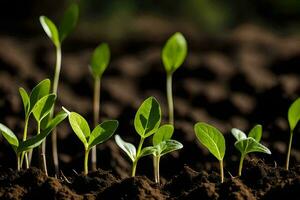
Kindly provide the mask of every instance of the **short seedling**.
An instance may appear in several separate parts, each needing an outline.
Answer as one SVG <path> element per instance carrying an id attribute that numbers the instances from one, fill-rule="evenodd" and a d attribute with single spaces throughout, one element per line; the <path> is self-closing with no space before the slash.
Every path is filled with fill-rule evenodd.
<path id="1" fill-rule="evenodd" d="M 296 128 L 298 121 L 299 123 L 300 117 L 300 98 L 299 98 L 293 102 L 288 111 L 288 118 L 290 129 L 290 136 L 288 150 L 286 162 L 286 170 L 290 169 L 289 168 L 289 163 L 291 150 L 293 135 L 295 127 Z"/>
<path id="2" fill-rule="evenodd" d="M 240 151 L 241 155 L 239 166 L 239 168 L 238 175 L 241 176 L 242 174 L 243 160 L 244 162 L 245 157 L 248 153 L 255 152 L 260 152 L 268 154 L 271 154 L 271 152 L 268 148 L 263 145 L 259 143 L 261 139 L 262 133 L 262 126 L 260 125 L 256 125 L 256 126 L 252 128 L 247 137 L 245 133 L 240 130 L 234 127 L 231 131 L 233 135 L 236 139 L 237 140 L 234 145 Z"/>
<path id="3" fill-rule="evenodd" d="M 68 115 L 64 112 L 60 112 L 62 113 L 56 114 L 58 115 L 51 120 L 50 120 L 44 128 L 40 130 L 40 133 L 30 138 L 22 141 L 19 141 L 15 134 L 7 127 L 4 125 L 0 123 L 0 131 L 4 137 L 12 147 L 16 154 L 17 158 L 17 169 L 20 170 L 21 168 L 21 156 L 23 153 L 33 149 L 33 148 L 38 147 L 57 125 L 61 123 L 67 116 Z M 37 114 L 42 112 L 36 112 L 36 116 L 40 114 Z"/>
<path id="4" fill-rule="evenodd" d="M 59 27 L 57 29 L 57 27 L 50 19 L 45 16 L 40 16 L 40 22 L 44 30 L 49 38 L 50 38 L 56 49 L 56 61 L 54 77 L 52 89 L 52 92 L 57 95 L 57 92 L 59 80 L 61 65 L 61 57 L 62 59 L 61 50 L 61 45 L 64 40 L 70 33 L 75 27 L 77 23 L 79 12 L 79 8 L 77 4 L 71 4 L 71 6 L 67 9 L 61 22 Z M 57 173 L 59 172 L 58 158 L 57 149 L 57 138 L 55 131 L 56 133 L 55 129 L 52 135 L 52 151 L 56 174 Z M 52 118 L 53 114 L 54 111 L 52 111 L 50 116 L 50 120 Z M 45 143 L 42 145 L 45 146 Z"/>
<path id="5" fill-rule="evenodd" d="M 167 75 L 166 85 L 169 116 L 169 123 L 173 125 L 174 125 L 174 107 L 173 103 L 172 84 L 172 76 L 175 71 L 182 65 L 186 57 L 187 53 L 187 43 L 183 35 L 182 34 L 177 32 L 168 39 L 162 51 L 162 59 Z"/>
<path id="6" fill-rule="evenodd" d="M 223 160 L 225 153 L 225 149 L 226 149 L 224 136 L 223 135 L 219 130 L 212 126 L 208 124 L 201 122 L 200 122 L 196 124 L 195 123 L 194 130 L 198 139 L 215 157 L 219 160 L 221 181 L 223 184 L 224 180 Z"/>
<path id="7" fill-rule="evenodd" d="M 134 177 L 136 173 L 136 169 L 138 160 L 142 157 L 153 154 L 156 148 L 150 147 L 142 148 L 144 140 L 154 134 L 158 130 L 161 120 L 161 109 L 159 104 L 154 97 L 150 97 L 145 100 L 139 108 L 135 116 L 134 123 L 135 128 L 136 132 L 140 135 L 140 140 L 137 151 L 133 144 L 123 141 L 119 135 L 115 135 L 115 140 L 117 144 L 129 157 L 133 163 L 132 168 L 132 177 Z"/>
<path id="8" fill-rule="evenodd" d="M 110 52 L 109 47 L 106 43 L 102 43 L 94 50 L 91 61 L 90 66 L 91 72 L 94 78 L 94 93 L 93 104 L 94 122 L 94 126 L 95 126 L 99 123 L 100 107 L 100 93 L 101 79 L 103 74 L 109 63 L 110 57 Z M 91 156 L 92 166 L 92 170 L 95 171 L 97 167 L 97 158 L 96 147 L 93 147 L 92 150 Z"/>
<path id="9" fill-rule="evenodd" d="M 68 116 L 69 122 L 74 132 L 81 141 L 83 144 L 85 149 L 84 166 L 84 174 L 86 175 L 88 172 L 88 158 L 90 150 L 95 146 L 108 140 L 114 133 L 118 126 L 118 121 L 114 120 L 108 120 L 96 126 L 92 132 L 91 131 L 89 126 L 86 120 L 79 114 L 75 112 L 70 112 L 63 108 L 68 114 Z"/>
<path id="10" fill-rule="evenodd" d="M 183 146 L 180 142 L 171 139 L 174 129 L 173 125 L 162 125 L 154 135 L 153 138 L 153 147 L 155 150 L 153 153 L 154 174 L 155 178 L 155 182 L 159 184 L 160 182 L 160 158 L 164 155 L 176 150 L 183 148 Z"/>

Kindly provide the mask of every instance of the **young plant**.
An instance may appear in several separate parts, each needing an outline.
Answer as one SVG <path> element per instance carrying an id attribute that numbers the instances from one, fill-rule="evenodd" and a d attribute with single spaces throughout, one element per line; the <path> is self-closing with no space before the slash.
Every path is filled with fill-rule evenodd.
<path id="1" fill-rule="evenodd" d="M 172 76 L 175 71 L 182 65 L 186 57 L 187 53 L 187 43 L 184 37 L 181 33 L 177 32 L 168 39 L 162 51 L 162 59 L 167 75 L 166 85 L 169 116 L 169 123 L 173 125 L 174 125 L 174 107 L 173 103 L 172 84 Z"/>
<path id="2" fill-rule="evenodd" d="M 29 119 L 32 113 L 35 106 L 40 99 L 49 94 L 50 88 L 50 84 L 51 84 L 49 79 L 45 79 L 38 84 L 34 87 L 29 96 L 28 94 L 24 88 L 20 87 L 19 90 L 20 95 L 23 103 L 25 116 L 24 130 L 23 133 L 23 140 L 24 142 L 27 138 L 28 126 Z M 28 157 L 27 153 L 23 152 L 21 156 L 21 167 L 23 164 L 23 160 L 25 156 L 25 160 L 26 168 L 29 168 L 30 163 Z"/>
<path id="3" fill-rule="evenodd" d="M 298 121 L 299 123 L 300 117 L 300 98 L 299 98 L 293 102 L 288 111 L 288 118 L 290 129 L 290 136 L 288 150 L 286 162 L 286 170 L 290 169 L 289 168 L 289 163 L 291 150 L 293 135 L 295 127 L 296 128 Z"/>
<path id="4" fill-rule="evenodd" d="M 135 128 L 136 132 L 140 135 L 140 141 L 137 150 L 133 144 L 126 142 L 118 135 L 115 136 L 115 140 L 117 144 L 129 157 L 133 163 L 132 168 L 132 177 L 134 177 L 136 173 L 136 169 L 138 160 L 142 157 L 153 154 L 156 148 L 150 147 L 142 148 L 145 139 L 149 137 L 154 134 L 158 130 L 161 120 L 161 109 L 159 104 L 154 97 L 148 97 L 142 104 L 139 108 L 135 116 L 134 123 Z"/>
<path id="5" fill-rule="evenodd" d="M 171 139 L 174 129 L 173 125 L 162 125 L 157 131 L 154 135 L 153 138 L 153 146 L 154 150 L 153 155 L 153 162 L 154 170 L 155 182 L 159 184 L 160 182 L 160 158 L 164 155 L 176 150 L 183 148 L 183 146 L 180 142 Z"/>
<path id="6" fill-rule="evenodd" d="M 223 159 L 225 154 L 226 145 L 225 147 L 225 140 L 223 135 L 219 130 L 212 126 L 208 124 L 201 122 L 200 122 L 196 124 L 195 123 L 194 130 L 198 139 L 219 161 L 220 167 L 221 184 L 222 183 L 224 182 Z"/>
<path id="7" fill-rule="evenodd" d="M 63 108 L 68 114 L 68 117 L 70 125 L 74 132 L 81 141 L 83 144 L 85 149 L 84 166 L 84 174 L 86 175 L 88 172 L 88 158 L 90 150 L 95 146 L 108 140 L 114 133 L 118 126 L 118 121 L 114 120 L 108 120 L 96 126 L 92 132 L 91 131 L 89 126 L 86 120 L 79 114 L 75 112 L 70 112 Z"/>
<path id="8" fill-rule="evenodd" d="M 104 43 L 102 43 L 94 50 L 91 61 L 90 66 L 91 72 L 94 78 L 94 95 L 93 102 L 94 126 L 95 126 L 99 123 L 100 105 L 100 93 L 101 79 L 102 75 L 107 67 L 109 63 L 110 57 L 110 52 L 108 44 Z M 97 155 L 96 148 L 95 145 L 92 149 L 91 157 L 92 165 L 92 169 L 94 172 L 97 168 Z"/>
<path id="9" fill-rule="evenodd" d="M 57 91 L 58 87 L 60 73 L 61 67 L 61 60 L 62 56 L 61 51 L 61 47 L 62 43 L 65 39 L 75 27 L 77 23 L 79 13 L 79 9 L 78 5 L 74 3 L 67 9 L 60 24 L 61 25 L 57 27 L 50 19 L 45 16 L 40 16 L 40 22 L 45 32 L 49 38 L 50 38 L 56 49 L 56 60 L 54 77 L 52 89 L 52 92 L 57 95 Z M 54 129 L 54 133 L 52 135 L 52 151 L 56 174 L 59 170 L 58 156 L 57 151 L 57 139 L 56 132 Z M 52 111 L 50 115 L 50 119 L 53 117 L 54 111 Z"/>
<path id="10" fill-rule="evenodd" d="M 52 131 L 55 127 L 63 121 L 67 116 L 68 115 L 64 112 L 60 112 L 59 114 L 49 121 L 45 127 L 41 130 L 40 129 L 40 133 L 30 138 L 25 140 L 19 141 L 15 134 L 7 127 L 4 125 L 0 123 L 0 131 L 9 144 L 11 145 L 16 154 L 17 158 L 17 170 L 21 170 L 21 155 L 36 147 L 40 146 L 40 145 L 44 140 Z"/>
<path id="11" fill-rule="evenodd" d="M 263 145 L 259 143 L 261 139 L 262 133 L 262 127 L 261 125 L 257 125 L 252 128 L 247 137 L 245 133 L 238 129 L 234 127 L 231 131 L 233 135 L 236 139 L 237 140 L 234 145 L 240 151 L 241 155 L 239 166 L 238 176 L 242 176 L 242 172 L 243 162 L 245 157 L 248 153 L 255 152 L 260 152 L 268 154 L 271 154 L 271 152 L 268 148 Z"/>

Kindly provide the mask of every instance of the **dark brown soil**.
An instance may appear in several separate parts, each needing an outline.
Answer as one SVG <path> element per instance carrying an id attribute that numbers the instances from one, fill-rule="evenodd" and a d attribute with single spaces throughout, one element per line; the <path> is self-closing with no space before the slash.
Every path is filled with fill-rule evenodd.
<path id="1" fill-rule="evenodd" d="M 167 109 L 165 90 L 165 74 L 160 58 L 161 48 L 168 36 L 175 31 L 182 31 L 186 36 L 189 46 L 189 55 L 186 62 L 174 75 L 175 131 L 174 138 L 182 142 L 185 148 L 161 159 L 161 173 L 163 185 L 159 187 L 152 182 L 153 178 L 152 159 L 148 158 L 141 159 L 138 166 L 136 178 L 128 178 L 131 164 L 122 151 L 118 149 L 113 140 L 98 146 L 98 167 L 102 169 L 87 176 L 79 175 L 82 170 L 83 160 L 83 146 L 70 129 L 68 123 L 64 123 L 58 128 L 60 169 L 66 178 L 49 178 L 35 168 L 18 172 L 9 169 L 15 169 L 15 155 L 9 145 L 0 137 L 0 195 L 1 199 L 202 199 L 258 199 L 272 199 L 299 196 L 300 190 L 300 166 L 300 150 L 299 129 L 295 133 L 291 161 L 291 170 L 288 172 L 281 168 L 285 161 L 288 138 L 287 110 L 291 102 L 300 95 L 300 37 L 291 36 L 281 36 L 252 25 L 245 25 L 221 36 L 210 36 L 202 34 L 194 27 L 188 27 L 181 24 L 165 28 L 157 27 L 155 32 L 136 28 L 141 32 L 134 32 L 117 42 L 108 40 L 112 50 L 112 61 L 102 80 L 101 103 L 101 119 L 116 119 L 121 123 L 116 133 L 121 135 L 127 140 L 136 144 L 138 138 L 133 126 L 135 112 L 142 100 L 149 96 L 155 96 L 161 104 L 164 117 L 163 121 L 167 122 Z M 50 42 L 43 37 L 21 38 L 0 34 L 0 122 L 8 125 L 21 138 L 23 123 L 22 105 L 18 93 L 18 87 L 22 86 L 29 90 L 40 80 L 52 76 L 55 56 Z M 92 89 L 93 81 L 87 68 L 91 51 L 103 38 L 79 36 L 75 35 L 65 42 L 63 50 L 63 63 L 57 110 L 62 105 L 83 115 L 92 122 Z M 231 178 L 236 175 L 240 153 L 234 148 L 234 139 L 229 132 L 233 126 L 247 131 L 257 123 L 263 124 L 264 130 L 262 142 L 271 149 L 273 155 L 252 154 L 244 164 L 243 176 L 239 178 Z M 225 135 L 227 146 L 225 158 L 225 183 L 219 183 L 218 163 L 196 139 L 193 130 L 193 124 L 199 121 L 208 122 L 218 127 Z M 50 150 L 50 140 L 48 140 L 48 162 L 50 175 L 54 176 Z M 30 134 L 34 134 L 34 123 L 29 130 Z M 32 166 L 37 166 L 37 162 L 34 158 Z"/>

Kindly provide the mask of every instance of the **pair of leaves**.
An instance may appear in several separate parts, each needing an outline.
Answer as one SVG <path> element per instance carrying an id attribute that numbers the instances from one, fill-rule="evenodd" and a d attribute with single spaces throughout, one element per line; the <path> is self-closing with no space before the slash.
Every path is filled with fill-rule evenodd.
<path id="1" fill-rule="evenodd" d="M 12 147 L 17 155 L 25 151 L 27 151 L 36 147 L 40 145 L 44 140 L 52 131 L 55 127 L 59 124 L 67 117 L 67 113 L 63 112 L 61 112 L 55 116 L 52 120 L 50 120 L 45 129 L 42 129 L 40 134 L 38 134 L 24 141 L 19 141 L 15 134 L 7 127 L 4 125 L 0 123 L 0 131 L 4 137 Z"/>
<path id="2" fill-rule="evenodd" d="M 234 128 L 231 131 L 233 135 L 237 140 L 234 145 L 240 151 L 242 155 L 245 155 L 252 152 L 260 152 L 264 153 L 271 154 L 271 152 L 268 148 L 263 145 L 259 143 L 261 139 L 262 133 L 262 126 L 260 125 L 255 125 L 257 126 L 253 127 L 247 137 L 245 133 L 238 129 Z"/>
<path id="3" fill-rule="evenodd" d="M 79 14 L 79 9 L 78 5 L 74 3 L 69 7 L 65 13 L 60 25 L 58 28 L 56 26 L 50 19 L 45 16 L 40 16 L 40 22 L 44 30 L 53 43 L 56 47 L 60 47 L 60 46 L 62 42 L 76 26 Z"/>
<path id="4" fill-rule="evenodd" d="M 300 119 L 300 98 L 299 98 L 293 102 L 290 107 L 288 111 L 288 119 L 290 127 L 291 132 L 293 132 L 296 126 Z"/>
<path id="5" fill-rule="evenodd" d="M 110 138 L 114 133 L 118 126 L 118 121 L 114 120 L 108 120 L 96 126 L 92 132 L 91 131 L 89 126 L 86 120 L 79 114 L 75 112 L 71 112 L 67 111 L 70 125 L 77 136 L 82 142 L 84 144 L 85 150 L 89 150 L 94 146 L 104 142 Z"/>
<path id="6" fill-rule="evenodd" d="M 149 97 L 142 103 L 137 112 L 135 116 L 134 123 L 135 129 L 138 134 L 143 138 L 149 137 L 150 136 L 155 133 L 158 129 L 161 121 L 161 109 L 159 104 L 155 98 L 153 97 Z"/>
<path id="7" fill-rule="evenodd" d="M 225 153 L 226 148 L 225 144 L 225 140 L 223 135 L 219 130 L 212 126 L 208 124 L 201 122 L 200 122 L 196 124 L 195 123 L 194 130 L 199 141 L 219 160 L 223 160 Z"/>
<path id="8" fill-rule="evenodd" d="M 91 70 L 92 73 L 95 78 L 101 78 L 102 75 L 106 69 L 109 63 L 110 59 L 110 50 L 108 44 L 104 43 L 102 43 L 95 49 L 92 55 L 90 66 Z"/>
<path id="9" fill-rule="evenodd" d="M 168 74 L 169 73 L 173 73 L 178 68 L 181 66 L 185 59 L 187 54 L 187 43 L 184 37 L 181 33 L 177 32 L 169 38 L 164 47 L 162 51 L 162 58 L 164 66 Z"/>

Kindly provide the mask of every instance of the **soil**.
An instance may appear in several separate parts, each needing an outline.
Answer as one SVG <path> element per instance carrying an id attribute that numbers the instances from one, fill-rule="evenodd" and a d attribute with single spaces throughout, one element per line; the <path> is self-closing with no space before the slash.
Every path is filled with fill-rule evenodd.
<path id="1" fill-rule="evenodd" d="M 117 147 L 112 139 L 98 147 L 98 171 L 89 173 L 87 177 L 81 174 L 83 163 L 83 146 L 70 129 L 68 123 L 63 123 L 58 130 L 59 155 L 61 174 L 58 178 L 54 178 L 53 165 L 51 161 L 50 140 L 47 141 L 49 170 L 51 177 L 47 177 L 36 167 L 38 162 L 34 159 L 32 168 L 19 172 L 15 171 L 15 155 L 9 145 L 0 138 L 0 199 L 225 199 L 292 199 L 300 193 L 300 141 L 295 131 L 289 171 L 283 170 L 289 134 L 287 119 L 287 111 L 290 103 L 300 95 L 300 38 L 295 36 L 281 36 L 253 25 L 245 25 L 221 36 L 208 36 L 193 28 L 181 25 L 164 28 L 157 27 L 155 32 L 137 28 L 137 31 L 116 42 L 108 40 L 112 50 L 112 60 L 102 80 L 101 103 L 101 119 L 117 119 L 120 123 L 117 133 L 127 140 L 136 144 L 138 138 L 133 127 L 133 121 L 136 110 L 144 98 L 155 95 L 161 105 L 164 116 L 163 121 L 167 122 L 167 105 L 165 93 L 165 74 L 160 58 L 161 47 L 168 36 L 177 29 L 185 34 L 189 45 L 189 56 L 183 66 L 174 73 L 175 132 L 173 137 L 182 142 L 185 148 L 162 158 L 161 163 L 162 185 L 158 185 L 153 182 L 152 158 L 144 158 L 139 161 L 136 178 L 129 177 L 131 164 L 121 150 Z M 0 38 L 0 121 L 6 124 L 21 138 L 23 123 L 22 105 L 18 93 L 18 87 L 22 86 L 29 91 L 37 82 L 52 75 L 55 56 L 50 42 L 41 37 L 24 38 L 2 34 Z M 92 89 L 93 82 L 87 66 L 92 49 L 104 38 L 86 37 L 80 32 L 80 36 L 74 35 L 67 41 L 63 50 L 63 63 L 57 110 L 63 105 L 69 109 L 80 113 L 89 119 L 92 125 Z M 229 131 L 233 127 L 248 131 L 257 123 L 263 124 L 264 130 L 262 142 L 271 149 L 273 155 L 252 154 L 246 159 L 242 177 L 236 177 L 240 153 L 234 148 L 234 140 Z M 196 140 L 192 126 L 199 121 L 208 122 L 218 127 L 225 135 L 227 146 L 225 158 L 225 182 L 220 184 L 218 172 L 218 161 Z M 28 129 L 32 135 L 35 129 L 34 124 Z"/>

